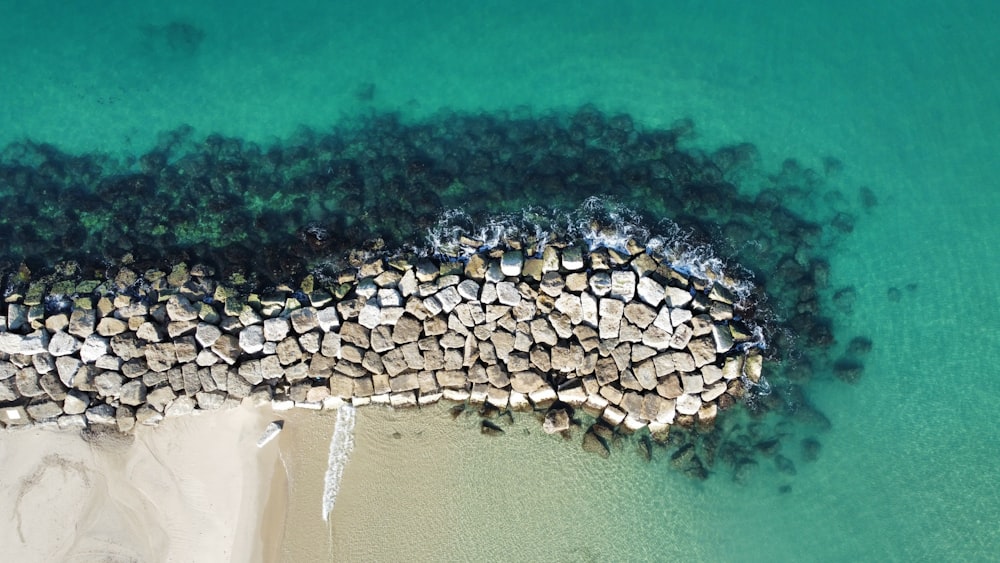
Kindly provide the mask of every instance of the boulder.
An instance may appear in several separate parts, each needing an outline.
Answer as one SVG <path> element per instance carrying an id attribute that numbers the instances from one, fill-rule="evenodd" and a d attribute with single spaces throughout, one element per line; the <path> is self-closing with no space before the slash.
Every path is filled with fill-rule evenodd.
<path id="1" fill-rule="evenodd" d="M 701 396 L 685 393 L 677 397 L 675 405 L 676 412 L 683 415 L 693 415 L 697 414 L 702 405 Z"/>
<path id="2" fill-rule="evenodd" d="M 636 291 L 639 298 L 644 302 L 653 307 L 658 307 L 663 301 L 665 297 L 665 291 L 663 286 L 648 277 L 641 277 L 638 282 Z"/>
<path id="3" fill-rule="evenodd" d="M 636 292 L 636 277 L 634 272 L 630 271 L 613 271 L 611 274 L 611 285 L 609 297 L 620 300 L 624 302 L 628 302 L 634 299 Z"/>
<path id="4" fill-rule="evenodd" d="M 559 408 L 557 409 L 551 409 L 546 413 L 543 424 L 543 431 L 549 434 L 554 434 L 570 429 L 570 417 L 568 413 L 565 409 Z"/>
<path id="5" fill-rule="evenodd" d="M 599 335 L 602 340 L 618 339 L 621 322 L 624 312 L 624 302 L 611 298 L 602 298 L 599 303 Z"/>
<path id="6" fill-rule="evenodd" d="M 588 430 L 584 435 L 582 446 L 583 450 L 590 453 L 596 454 L 603 458 L 608 458 L 610 455 L 610 450 L 606 441 L 591 430 Z"/>
<path id="7" fill-rule="evenodd" d="M 43 421 L 53 419 L 63 414 L 62 408 L 56 403 L 50 400 L 46 400 L 38 403 L 31 404 L 25 407 L 25 411 L 30 418 L 36 421 Z M 7 412 L 9 417 L 11 412 Z"/>
<path id="8" fill-rule="evenodd" d="M 53 334 L 50 338 L 48 348 L 48 353 L 55 357 L 71 355 L 81 348 L 81 343 L 78 339 L 66 332 L 59 331 Z"/>
<path id="9" fill-rule="evenodd" d="M 174 295 L 169 298 L 166 303 L 166 312 L 171 321 L 192 321 L 198 319 L 199 308 L 192 304 L 189 300 L 182 296 Z"/>
<path id="10" fill-rule="evenodd" d="M 286 318 L 270 318 L 263 321 L 263 332 L 264 340 L 268 342 L 279 342 L 286 338 L 291 328 L 289 321 Z"/>

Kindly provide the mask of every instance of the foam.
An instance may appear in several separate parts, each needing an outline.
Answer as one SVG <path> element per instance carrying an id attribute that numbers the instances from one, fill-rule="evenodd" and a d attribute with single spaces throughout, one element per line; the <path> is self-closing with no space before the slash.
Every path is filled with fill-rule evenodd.
<path id="1" fill-rule="evenodd" d="M 348 461 L 354 445 L 354 429 L 356 417 L 355 407 L 345 403 L 338 408 L 335 429 L 331 438 L 328 459 L 328 466 L 324 478 L 324 488 L 322 498 L 322 514 L 324 522 L 329 522 L 329 516 L 333 509 L 339 489 L 344 469 Z"/>

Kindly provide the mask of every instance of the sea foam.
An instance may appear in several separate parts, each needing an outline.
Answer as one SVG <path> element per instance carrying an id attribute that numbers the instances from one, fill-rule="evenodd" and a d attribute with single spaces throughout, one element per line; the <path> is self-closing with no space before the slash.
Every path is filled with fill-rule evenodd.
<path id="1" fill-rule="evenodd" d="M 356 417 L 355 408 L 347 403 L 338 408 L 335 428 L 330 443 L 328 459 L 328 466 L 324 479 L 324 489 L 322 499 L 322 515 L 325 522 L 329 522 L 329 516 L 333 509 L 338 492 L 344 469 L 347 463 L 354 444 L 354 429 Z"/>

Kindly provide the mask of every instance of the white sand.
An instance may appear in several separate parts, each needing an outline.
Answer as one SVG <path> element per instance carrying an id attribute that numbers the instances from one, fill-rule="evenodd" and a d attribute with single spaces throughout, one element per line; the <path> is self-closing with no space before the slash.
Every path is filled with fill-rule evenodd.
<path id="1" fill-rule="evenodd" d="M 254 444 L 272 417 L 269 409 L 243 408 L 223 412 L 165 420 L 158 428 L 140 428 L 132 444 L 110 441 L 84 442 L 77 433 L 39 430 L 0 433 L 0 524 L 0 545 L 4 546 L 4 561 L 272 561 L 278 548 L 285 509 L 286 485 L 275 442 L 259 450 Z"/>

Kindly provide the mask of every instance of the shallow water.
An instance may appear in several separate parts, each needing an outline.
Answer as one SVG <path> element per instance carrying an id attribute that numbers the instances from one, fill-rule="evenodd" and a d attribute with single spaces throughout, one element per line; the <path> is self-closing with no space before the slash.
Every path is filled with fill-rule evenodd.
<path id="1" fill-rule="evenodd" d="M 989 312 L 997 306 L 996 213 L 1000 208 L 994 135 L 1000 122 L 1000 24 L 990 3 L 926 1 L 879 7 L 856 1 L 827 6 L 784 2 L 631 4 L 626 10 L 611 2 L 441 4 L 435 10 L 387 1 L 349 7 L 296 1 L 276 12 L 265 4 L 105 2 L 100 9 L 45 2 L 27 5 L 4 1 L 0 3 L 0 144 L 28 138 L 75 151 L 143 152 L 155 144 L 157 134 L 187 122 L 203 135 L 216 131 L 262 142 L 291 135 L 300 123 L 322 128 L 342 117 L 388 110 L 416 118 L 442 110 L 568 109 L 590 102 L 610 112 L 626 111 L 649 128 L 689 116 L 697 125 L 699 147 L 752 141 L 770 170 L 791 156 L 816 169 L 828 155 L 844 163 L 835 183 L 850 194 L 867 185 L 880 201 L 831 254 L 833 287 L 856 287 L 854 313 L 836 317 L 838 336 L 869 335 L 876 343 L 858 385 L 819 381 L 811 386 L 811 398 L 832 422 L 817 462 L 803 463 L 791 443 L 797 476 L 781 476 L 764 462 L 744 486 L 718 478 L 695 484 L 669 469 L 663 453 L 650 464 L 622 451 L 606 461 L 576 453 L 577 445 L 533 435 L 488 440 L 448 419 L 432 434 L 435 452 L 461 442 L 447 483 L 427 478 L 395 496 L 394 539 L 445 538 L 405 501 L 447 495 L 451 507 L 434 511 L 450 532 L 447 553 L 457 559 L 516 558 L 557 514 L 556 530 L 569 539 L 544 553 L 557 560 L 619 559 L 796 560 L 805 552 L 824 560 L 989 560 L 1000 548 L 1000 492 L 993 468 L 1000 452 L 990 398 L 1000 392 L 1000 375 L 988 355 L 999 346 L 1000 333 Z M 393 553 L 397 545 L 362 529 L 338 545 L 338 520 L 363 513 L 364 487 L 377 487 L 382 476 L 353 474 L 349 463 L 333 517 L 333 542 L 358 558 Z M 353 463 L 402 467 L 421 461 L 416 448 L 393 448 L 365 431 L 365 425 L 387 425 L 395 413 L 360 410 Z M 323 464 L 333 419 L 317 418 L 325 431 L 301 443 Z M 495 481 L 517 492 L 488 503 L 477 495 Z M 322 530 L 317 491 L 310 530 Z M 483 505 L 503 508 L 504 520 Z M 553 500 L 575 494 L 569 506 Z"/>

